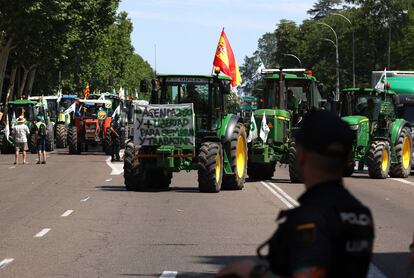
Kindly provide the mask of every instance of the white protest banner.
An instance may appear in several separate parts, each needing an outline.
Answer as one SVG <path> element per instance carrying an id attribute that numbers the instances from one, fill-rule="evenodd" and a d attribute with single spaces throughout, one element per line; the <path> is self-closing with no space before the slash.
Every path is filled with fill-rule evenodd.
<path id="1" fill-rule="evenodd" d="M 169 104 L 155 105 L 157 104 L 146 105 L 134 104 L 134 144 L 144 146 L 159 146 L 164 145 L 181 146 L 185 145 L 190 146 L 195 146 L 194 119 L 193 103 L 187 104 Z"/>

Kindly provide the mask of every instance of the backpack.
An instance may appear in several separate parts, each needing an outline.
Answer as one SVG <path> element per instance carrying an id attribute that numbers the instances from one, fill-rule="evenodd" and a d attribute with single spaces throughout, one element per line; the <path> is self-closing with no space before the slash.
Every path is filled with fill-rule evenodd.
<path id="1" fill-rule="evenodd" d="M 38 136 L 42 137 L 46 137 L 46 125 L 44 124 L 40 124 L 38 128 Z"/>

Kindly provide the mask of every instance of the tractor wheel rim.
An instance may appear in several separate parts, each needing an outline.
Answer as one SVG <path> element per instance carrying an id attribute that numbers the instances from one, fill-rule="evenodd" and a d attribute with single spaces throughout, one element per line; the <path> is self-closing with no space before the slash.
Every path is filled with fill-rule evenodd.
<path id="1" fill-rule="evenodd" d="M 221 157 L 220 153 L 217 153 L 216 158 L 215 173 L 216 183 L 218 184 L 220 182 L 221 170 Z"/>
<path id="2" fill-rule="evenodd" d="M 389 154 L 387 149 L 384 149 L 382 158 L 382 162 L 381 167 L 383 172 L 387 171 L 388 167 L 389 159 Z"/>
<path id="3" fill-rule="evenodd" d="M 244 137 L 243 136 L 239 136 L 237 143 L 236 152 L 236 171 L 239 178 L 241 178 L 244 176 L 246 161 L 246 142 Z"/>
<path id="4" fill-rule="evenodd" d="M 408 169 L 410 167 L 411 155 L 411 148 L 410 139 L 407 137 L 405 137 L 403 141 L 402 156 L 402 162 L 404 169 Z"/>

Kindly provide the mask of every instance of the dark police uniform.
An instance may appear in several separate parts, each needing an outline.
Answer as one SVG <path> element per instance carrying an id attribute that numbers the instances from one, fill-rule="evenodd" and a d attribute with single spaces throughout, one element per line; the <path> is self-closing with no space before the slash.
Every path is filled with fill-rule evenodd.
<path id="1" fill-rule="evenodd" d="M 370 210 L 354 197 L 343 185 L 339 176 L 337 180 L 314 185 L 308 188 L 299 199 L 300 207 L 281 212 L 278 218 L 279 228 L 268 242 L 258 249 L 259 256 L 262 247 L 269 244 L 269 254 L 264 258 L 268 261 L 271 273 L 283 276 L 292 276 L 296 271 L 314 267 L 326 273 L 327 277 L 366 277 L 372 254 L 374 235 L 374 224 Z M 334 158 L 344 164 L 348 159 L 355 135 L 343 121 L 326 111 L 311 112 L 304 121 L 302 128 L 295 134 L 296 143 L 307 151 L 316 153 L 322 156 Z"/>
<path id="2" fill-rule="evenodd" d="M 281 212 L 278 218 L 279 228 L 269 242 L 269 253 L 266 258 L 273 273 L 282 276 L 292 276 L 294 271 L 309 267 L 320 267 L 326 270 L 327 277 L 366 277 L 371 258 L 374 237 L 373 220 L 369 209 L 363 205 L 344 188 L 340 181 L 316 185 L 305 192 L 299 199 L 300 207 Z"/>

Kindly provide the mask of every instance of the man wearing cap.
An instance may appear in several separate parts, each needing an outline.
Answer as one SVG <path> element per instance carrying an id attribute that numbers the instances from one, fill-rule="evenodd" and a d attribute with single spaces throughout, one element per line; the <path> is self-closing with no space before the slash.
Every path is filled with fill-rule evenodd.
<path id="1" fill-rule="evenodd" d="M 28 137 L 30 133 L 29 128 L 25 124 L 25 120 L 24 116 L 20 116 L 17 121 L 17 125 L 14 126 L 12 130 L 12 134 L 14 139 L 15 145 L 15 160 L 14 164 L 18 164 L 19 151 L 23 152 L 22 153 L 23 159 L 23 164 L 27 164 L 27 156 L 26 152 L 27 148 Z"/>
<path id="2" fill-rule="evenodd" d="M 374 234 L 373 220 L 370 210 L 359 201 L 344 187 L 342 177 L 350 155 L 353 141 L 355 135 L 341 119 L 326 111 L 309 112 L 300 130 L 296 135 L 297 155 L 297 165 L 305 184 L 306 191 L 298 199 L 300 206 L 296 208 L 279 212 L 278 221 L 279 227 L 271 239 L 258 248 L 258 255 L 265 260 L 261 263 L 249 261 L 237 262 L 222 269 L 216 277 L 224 277 L 234 275 L 233 277 L 366 277 L 372 254 Z M 268 254 L 263 256 L 261 250 L 268 245 Z"/>
<path id="3" fill-rule="evenodd" d="M 36 164 L 46 164 L 46 144 L 47 130 L 46 125 L 44 122 L 44 117 L 40 115 L 38 117 L 37 115 L 36 130 L 36 139 L 38 156 L 38 160 Z"/>

